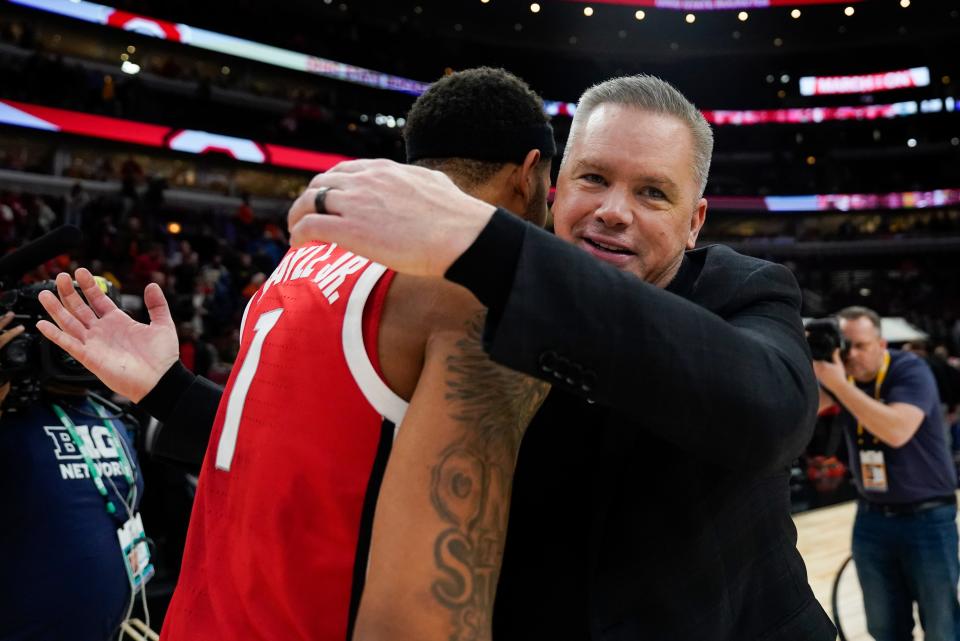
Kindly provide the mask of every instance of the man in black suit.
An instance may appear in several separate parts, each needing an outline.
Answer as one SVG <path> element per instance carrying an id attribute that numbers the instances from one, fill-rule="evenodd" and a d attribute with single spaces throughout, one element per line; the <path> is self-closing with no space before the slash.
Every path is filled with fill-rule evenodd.
<path id="1" fill-rule="evenodd" d="M 336 241 L 402 272 L 446 278 L 469 288 L 488 308 L 484 346 L 496 362 L 552 382 L 554 388 L 527 433 L 519 455 L 506 552 L 495 608 L 494 637 L 502 639 L 572 639 L 670 641 L 826 641 L 835 637 L 834 628 L 810 591 L 789 513 L 788 469 L 811 435 L 818 394 L 799 314 L 800 292 L 788 269 L 715 246 L 693 249 L 708 206 L 703 194 L 712 150 L 711 130 L 694 106 L 670 85 L 648 75 L 610 80 L 587 91 L 581 99 L 561 167 L 553 212 L 558 239 L 458 191 L 440 174 L 384 161 L 355 161 L 317 177 L 289 213 L 294 243 L 317 237 Z"/>

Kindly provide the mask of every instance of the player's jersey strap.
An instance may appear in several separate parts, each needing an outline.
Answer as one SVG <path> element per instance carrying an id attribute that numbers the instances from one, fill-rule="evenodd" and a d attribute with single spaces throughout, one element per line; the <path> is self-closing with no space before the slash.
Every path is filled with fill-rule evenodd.
<path id="1" fill-rule="evenodd" d="M 349 369 L 357 385 L 371 406 L 382 416 L 398 427 L 401 423 L 408 404 L 390 389 L 377 371 L 372 362 L 364 342 L 362 317 L 370 294 L 387 271 L 385 266 L 372 262 L 363 272 L 352 289 L 347 306 L 343 326 L 343 351 Z"/>

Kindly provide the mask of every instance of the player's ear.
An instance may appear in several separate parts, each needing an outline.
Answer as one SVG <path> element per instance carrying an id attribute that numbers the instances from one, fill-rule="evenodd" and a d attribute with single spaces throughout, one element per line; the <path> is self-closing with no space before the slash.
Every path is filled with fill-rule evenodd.
<path id="1" fill-rule="evenodd" d="M 514 173 L 515 179 L 515 188 L 523 202 L 529 202 L 536 194 L 538 190 L 538 182 L 542 179 L 538 170 L 542 153 L 537 149 L 531 149 L 526 155 L 522 162 Z"/>

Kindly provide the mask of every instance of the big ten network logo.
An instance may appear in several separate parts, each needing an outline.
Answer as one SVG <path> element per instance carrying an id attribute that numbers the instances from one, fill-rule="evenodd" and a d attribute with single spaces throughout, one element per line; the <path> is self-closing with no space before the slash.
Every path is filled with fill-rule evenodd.
<path id="1" fill-rule="evenodd" d="M 110 477 L 122 475 L 124 471 L 120 461 L 120 454 L 117 448 L 122 446 L 115 442 L 111 430 L 101 425 L 76 425 L 75 430 L 88 456 L 102 475 Z M 84 460 L 82 453 L 65 426 L 45 426 L 44 430 L 54 443 L 54 455 L 60 463 L 61 478 L 67 479 L 90 478 L 90 472 Z"/>

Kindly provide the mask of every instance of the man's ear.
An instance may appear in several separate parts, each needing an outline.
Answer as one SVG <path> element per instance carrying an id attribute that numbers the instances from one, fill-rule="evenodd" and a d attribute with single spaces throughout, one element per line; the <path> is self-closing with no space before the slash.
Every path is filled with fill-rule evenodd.
<path id="1" fill-rule="evenodd" d="M 526 155 L 523 161 L 517 168 L 515 175 L 514 189 L 525 203 L 530 201 L 537 192 L 537 185 L 540 178 L 538 174 L 537 169 L 541 159 L 541 152 L 537 149 L 531 149 Z"/>
<path id="2" fill-rule="evenodd" d="M 708 204 L 706 198 L 700 198 L 694 211 L 691 216 L 690 229 L 686 245 L 686 249 L 695 249 L 696 243 L 699 233 L 704 223 Z"/>

